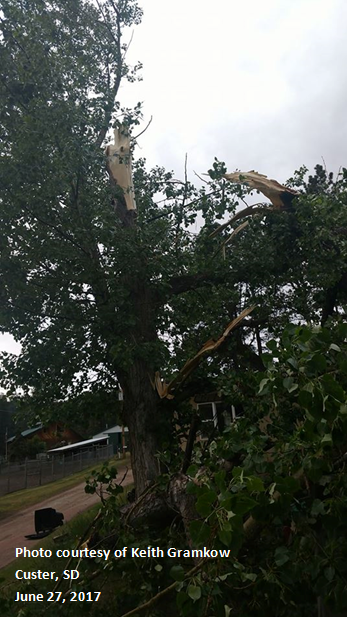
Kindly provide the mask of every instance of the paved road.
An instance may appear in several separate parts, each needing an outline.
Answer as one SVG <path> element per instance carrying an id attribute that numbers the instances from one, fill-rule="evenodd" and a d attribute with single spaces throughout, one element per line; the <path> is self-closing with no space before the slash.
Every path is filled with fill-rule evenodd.
<path id="1" fill-rule="evenodd" d="M 0 569 L 12 562 L 15 558 L 15 548 L 23 547 L 32 548 L 36 545 L 35 541 L 27 540 L 24 536 L 35 532 L 34 525 L 34 510 L 50 507 L 54 508 L 59 512 L 63 512 L 65 522 L 86 510 L 99 501 L 101 499 L 96 495 L 86 494 L 84 490 L 85 482 L 53 497 L 24 509 L 13 516 L 0 521 Z M 122 485 L 127 486 L 133 482 L 132 472 L 129 471 Z M 119 468 L 118 477 L 122 478 L 125 472 L 125 468 Z"/>

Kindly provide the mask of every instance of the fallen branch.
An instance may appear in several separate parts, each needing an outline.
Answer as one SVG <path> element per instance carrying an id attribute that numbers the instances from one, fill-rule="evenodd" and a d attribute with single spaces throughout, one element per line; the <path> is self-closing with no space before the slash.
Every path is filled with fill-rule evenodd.
<path id="1" fill-rule="evenodd" d="M 125 526 L 127 524 L 129 520 L 131 515 L 137 510 L 139 506 L 151 492 L 153 492 L 158 485 L 157 483 L 149 486 L 139 497 L 129 509 L 126 514 L 124 522 Z"/>

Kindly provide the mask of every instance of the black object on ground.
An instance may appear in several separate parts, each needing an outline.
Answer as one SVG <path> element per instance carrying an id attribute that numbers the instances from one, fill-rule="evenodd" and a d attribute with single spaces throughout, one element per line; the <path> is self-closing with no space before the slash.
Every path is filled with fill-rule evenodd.
<path id="1" fill-rule="evenodd" d="M 36 510 L 34 514 L 35 526 L 36 534 L 31 534 L 24 536 L 28 539 L 39 539 L 45 537 L 50 533 L 57 527 L 63 525 L 64 515 L 52 508 L 45 508 L 40 510 Z"/>

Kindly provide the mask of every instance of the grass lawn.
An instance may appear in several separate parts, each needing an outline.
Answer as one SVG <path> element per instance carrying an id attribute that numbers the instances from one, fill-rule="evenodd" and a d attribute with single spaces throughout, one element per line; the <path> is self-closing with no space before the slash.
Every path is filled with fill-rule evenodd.
<path id="1" fill-rule="evenodd" d="M 14 492 L 1 497 L 0 504 L 0 520 L 1 520 L 17 512 L 65 491 L 70 488 L 84 482 L 94 469 L 101 469 L 103 462 L 98 465 L 93 465 L 77 473 L 44 485 L 30 489 L 26 489 Z M 130 456 L 128 453 L 125 458 L 121 459 L 115 457 L 109 461 L 118 468 L 124 467 L 130 465 Z"/>

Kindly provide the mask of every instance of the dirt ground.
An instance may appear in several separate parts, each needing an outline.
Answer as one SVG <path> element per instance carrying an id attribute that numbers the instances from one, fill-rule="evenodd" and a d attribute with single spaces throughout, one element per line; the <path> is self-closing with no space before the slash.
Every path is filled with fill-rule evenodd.
<path id="1" fill-rule="evenodd" d="M 22 547 L 32 548 L 36 545 L 35 541 L 26 539 L 25 535 L 35 533 L 34 524 L 34 511 L 43 508 L 51 507 L 64 514 L 64 522 L 67 522 L 77 515 L 81 513 L 89 508 L 100 500 L 99 496 L 84 493 L 85 482 L 66 491 L 29 507 L 7 518 L 0 522 L 0 569 L 12 562 L 15 558 L 15 548 Z M 130 470 L 121 485 L 126 486 L 133 482 L 133 477 Z M 119 477 L 122 478 L 126 470 L 119 468 Z"/>

